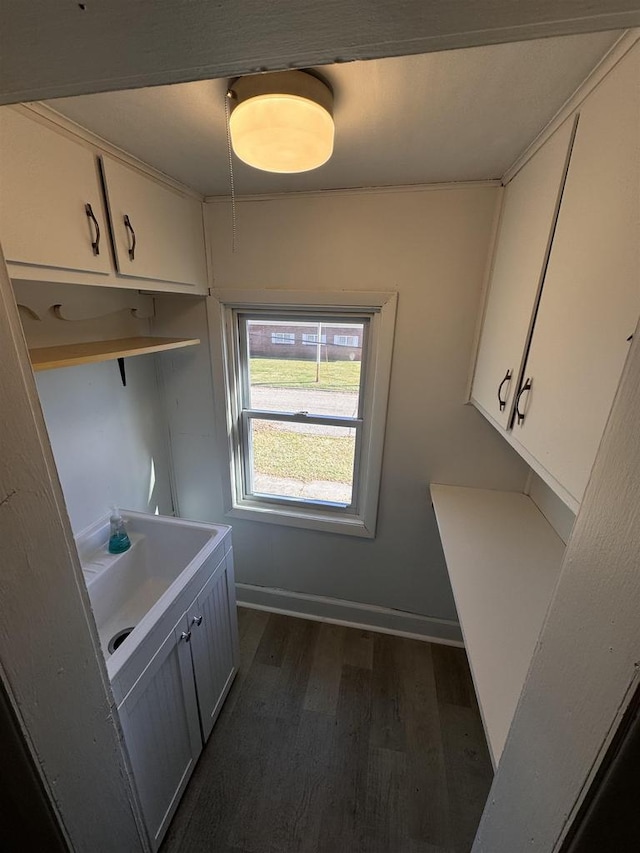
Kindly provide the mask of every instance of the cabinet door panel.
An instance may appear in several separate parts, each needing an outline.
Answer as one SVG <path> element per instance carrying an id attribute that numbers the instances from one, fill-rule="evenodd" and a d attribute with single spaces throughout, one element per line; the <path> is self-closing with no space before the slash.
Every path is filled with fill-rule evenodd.
<path id="1" fill-rule="evenodd" d="M 473 383 L 472 398 L 489 415 L 504 428 L 508 427 L 516 388 L 528 341 L 534 311 L 538 298 L 566 170 L 574 129 L 574 120 L 570 119 L 565 122 L 505 188 L 499 233 L 494 258 L 489 293 Z M 499 387 L 504 405 L 501 411 L 498 398 Z"/>
<path id="2" fill-rule="evenodd" d="M 111 273 L 110 253 L 97 158 L 92 151 L 53 130 L 13 109 L 3 107 L 0 111 L 0 236 L 7 261 L 26 264 L 95 273 Z M 92 242 L 96 242 L 96 225 L 87 217 L 86 204 L 90 204 L 100 232 L 99 254 L 95 254 Z"/>
<path id="3" fill-rule="evenodd" d="M 191 648 L 196 682 L 203 738 L 205 742 L 210 733 L 237 668 L 237 621 L 231 551 L 225 558 L 204 586 L 188 613 L 192 636 Z"/>
<path id="4" fill-rule="evenodd" d="M 526 416 L 521 426 L 514 425 L 514 436 L 577 501 L 581 501 L 613 399 L 640 310 L 640 43 L 636 45 L 584 102 L 525 373 L 532 381 L 532 390 L 522 397 Z"/>
<path id="5" fill-rule="evenodd" d="M 182 632 L 189 629 L 184 615 L 167 638 L 118 709 L 144 816 L 154 849 L 158 847 L 190 776 L 202 747 L 189 644 L 181 638 Z"/>
<path id="6" fill-rule="evenodd" d="M 102 164 L 113 234 L 117 267 L 120 275 L 131 277 L 178 283 L 192 286 L 195 292 L 206 292 L 206 262 L 201 204 L 198 200 L 173 190 L 103 154 Z M 135 248 L 131 257 L 134 237 L 135 232 Z M 127 216 L 130 228 L 124 222 Z"/>

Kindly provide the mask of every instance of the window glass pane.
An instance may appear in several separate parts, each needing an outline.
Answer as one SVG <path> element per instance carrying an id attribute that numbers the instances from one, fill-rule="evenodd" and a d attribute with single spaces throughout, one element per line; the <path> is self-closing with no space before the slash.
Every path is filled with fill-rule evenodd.
<path id="1" fill-rule="evenodd" d="M 244 405 L 249 408 L 293 413 L 303 411 L 313 414 L 353 417 L 358 417 L 362 351 L 366 322 L 317 322 L 300 320 L 282 321 L 252 319 L 246 321 L 246 326 L 249 379 L 249 398 Z"/>
<path id="2" fill-rule="evenodd" d="M 283 332 L 271 332 L 271 344 L 286 344 L 295 345 L 295 334 L 291 333 Z"/>
<path id="3" fill-rule="evenodd" d="M 254 494 L 292 498 L 297 500 L 317 502 L 330 502 L 347 505 L 352 501 L 353 476 L 356 438 L 356 429 L 330 426 L 250 419 L 251 462 L 250 487 Z"/>

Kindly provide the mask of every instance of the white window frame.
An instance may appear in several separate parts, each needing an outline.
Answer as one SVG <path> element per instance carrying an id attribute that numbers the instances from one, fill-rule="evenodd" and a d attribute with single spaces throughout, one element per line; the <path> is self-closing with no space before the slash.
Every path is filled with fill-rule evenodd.
<path id="1" fill-rule="evenodd" d="M 344 335 L 333 335 L 333 344 L 336 346 L 348 347 L 352 348 L 359 348 L 360 345 L 358 336 Z"/>
<path id="2" fill-rule="evenodd" d="M 317 346 L 319 342 L 321 346 L 325 346 L 327 342 L 327 337 L 325 333 L 320 336 L 320 341 L 318 341 L 318 333 L 302 333 L 302 343 L 305 345 L 312 345 Z"/>
<path id="3" fill-rule="evenodd" d="M 371 538 L 375 536 L 397 300 L 396 292 L 318 292 L 273 290 L 265 291 L 214 290 L 208 301 L 210 327 L 212 335 L 212 365 L 214 376 L 219 447 L 227 461 L 223 475 L 223 489 L 226 514 L 230 517 Z M 243 493 L 244 479 L 241 436 L 240 385 L 244 374 L 240 364 L 240 345 L 237 319 L 240 314 L 259 313 L 266 310 L 279 314 L 317 315 L 321 318 L 331 314 L 368 319 L 368 332 L 362 368 L 364 376 L 361 401 L 362 425 L 358 450 L 357 493 L 350 508 L 284 499 L 258 499 Z"/>
<path id="4" fill-rule="evenodd" d="M 280 345 L 280 344 L 289 345 L 295 345 L 295 333 L 279 332 L 271 332 L 271 344 Z"/>

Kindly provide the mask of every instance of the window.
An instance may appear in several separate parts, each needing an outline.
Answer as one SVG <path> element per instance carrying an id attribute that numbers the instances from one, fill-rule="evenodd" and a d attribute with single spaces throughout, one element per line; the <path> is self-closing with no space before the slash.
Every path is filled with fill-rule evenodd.
<path id="1" fill-rule="evenodd" d="M 375 531 L 396 298 L 394 294 L 325 294 L 220 291 L 212 301 L 218 316 L 211 328 L 220 330 L 221 368 L 217 381 L 224 384 L 226 393 L 220 431 L 229 459 L 229 482 L 226 491 L 228 513 L 232 516 L 372 537 Z M 280 356 L 269 343 L 298 341 L 311 345 Z M 343 350 L 320 345 L 328 339 L 345 341 Z"/>
<path id="2" fill-rule="evenodd" d="M 295 344 L 295 333 L 277 332 L 271 332 L 271 342 L 274 344 Z"/>
<path id="3" fill-rule="evenodd" d="M 344 335 L 334 335 L 333 340 L 334 345 L 355 348 L 359 347 L 359 342 L 360 338 L 358 336 Z"/>

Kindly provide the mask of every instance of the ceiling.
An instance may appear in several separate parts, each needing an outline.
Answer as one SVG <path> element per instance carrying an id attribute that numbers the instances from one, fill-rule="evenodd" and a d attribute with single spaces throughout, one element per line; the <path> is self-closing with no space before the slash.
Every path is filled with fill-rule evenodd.
<path id="1" fill-rule="evenodd" d="M 238 195 L 358 187 L 387 186 L 500 178 L 618 39 L 619 31 L 553 38 L 403 57 L 329 65 L 319 70 L 334 88 L 336 136 L 333 159 L 319 169 L 299 175 L 277 175 L 256 171 L 234 158 L 235 191 Z M 52 100 L 46 103 L 88 129 L 204 195 L 227 195 L 230 187 L 226 138 L 224 96 L 227 80 L 212 80 Z"/>

